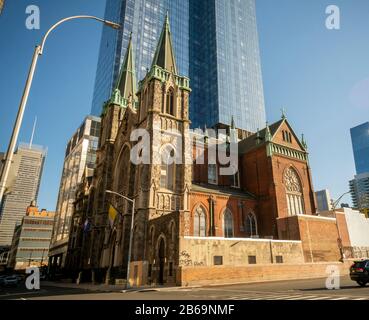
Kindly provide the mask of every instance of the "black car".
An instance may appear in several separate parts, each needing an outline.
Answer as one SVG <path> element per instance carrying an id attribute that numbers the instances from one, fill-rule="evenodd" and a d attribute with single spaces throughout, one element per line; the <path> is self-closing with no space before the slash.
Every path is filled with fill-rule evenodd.
<path id="1" fill-rule="evenodd" d="M 360 261 L 355 261 L 353 265 L 350 268 L 350 276 L 351 280 L 356 281 L 360 286 L 364 287 L 368 282 L 369 284 L 369 260 L 364 260 Z"/>

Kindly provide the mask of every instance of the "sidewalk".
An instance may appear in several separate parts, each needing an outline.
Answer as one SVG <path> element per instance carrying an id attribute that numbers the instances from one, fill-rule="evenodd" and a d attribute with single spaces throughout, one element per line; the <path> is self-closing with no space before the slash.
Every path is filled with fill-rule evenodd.
<path id="1" fill-rule="evenodd" d="M 138 287 L 126 289 L 125 285 L 109 285 L 103 284 L 81 283 L 81 284 L 61 282 L 44 281 L 40 284 L 47 286 L 50 286 L 64 288 L 78 289 L 94 291 L 107 292 L 133 292 L 156 291 L 165 291 L 178 290 L 183 287 L 179 287 L 155 286 L 150 286 Z"/>

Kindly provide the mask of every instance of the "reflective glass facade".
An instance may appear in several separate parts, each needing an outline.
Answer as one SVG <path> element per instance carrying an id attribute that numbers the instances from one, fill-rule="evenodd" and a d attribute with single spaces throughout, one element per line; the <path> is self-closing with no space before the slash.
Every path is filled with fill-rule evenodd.
<path id="1" fill-rule="evenodd" d="M 265 111 L 255 7 L 255 0 L 107 0 L 105 19 L 119 21 L 124 28 L 118 32 L 107 27 L 103 30 L 92 109 L 93 115 L 100 115 L 104 101 L 108 100 L 119 73 L 119 69 L 127 47 L 130 34 L 132 32 L 135 51 L 135 63 L 137 71 L 137 80 L 141 80 L 151 64 L 159 37 L 166 11 L 169 10 L 171 27 L 177 64 L 180 75 L 189 76 L 192 90 L 190 105 L 190 115 L 193 127 L 211 127 L 219 123 L 230 124 L 232 115 L 234 116 L 236 127 L 253 132 L 265 126 Z"/>
<path id="2" fill-rule="evenodd" d="M 369 121 L 356 127 L 350 129 L 352 142 L 355 164 L 356 168 L 356 173 L 359 174 L 369 172 Z"/>
<path id="3" fill-rule="evenodd" d="M 124 27 L 118 32 L 108 27 L 104 27 L 102 35 L 95 85 L 92 109 L 92 114 L 100 116 L 104 102 L 109 99 L 110 95 L 119 75 L 119 69 L 124 57 L 125 52 L 127 48 L 130 35 L 132 31 L 132 40 L 135 52 L 136 77 L 138 81 L 143 79 L 148 68 L 150 68 L 163 24 L 166 12 L 169 11 L 171 24 L 171 29 L 176 57 L 177 65 L 180 75 L 189 76 L 189 9 L 188 0 L 107 0 L 105 15 L 105 19 L 119 22 Z"/>
<path id="4" fill-rule="evenodd" d="M 257 28 L 255 0 L 190 0 L 190 78 L 193 91 L 191 99 L 191 119 L 194 127 L 212 126 L 218 123 L 230 124 L 233 114 L 235 121 L 236 127 L 249 131 L 254 132 L 259 128 L 263 128 L 266 121 Z"/>

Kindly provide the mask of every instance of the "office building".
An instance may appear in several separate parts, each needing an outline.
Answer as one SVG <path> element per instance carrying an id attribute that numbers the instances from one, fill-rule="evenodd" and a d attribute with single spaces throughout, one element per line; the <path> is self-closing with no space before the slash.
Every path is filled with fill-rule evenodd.
<path id="1" fill-rule="evenodd" d="M 11 246 L 14 229 L 17 224 L 20 224 L 28 206 L 33 200 L 37 201 L 39 189 L 46 153 L 46 149 L 40 146 L 25 144 L 20 144 L 13 157 L 13 161 L 6 185 L 7 187 L 2 203 L 0 205 L 0 246 Z"/>
<path id="2" fill-rule="evenodd" d="M 369 209 L 369 172 L 365 173 L 364 173 L 357 175 L 355 175 L 354 179 L 349 182 L 350 190 L 351 195 L 354 208 L 362 210 Z"/>
<path id="3" fill-rule="evenodd" d="M 317 206 L 318 211 L 325 211 L 332 210 L 332 200 L 328 189 L 324 189 L 316 192 L 315 193 L 316 198 Z"/>
<path id="4" fill-rule="evenodd" d="M 220 123 L 229 125 L 234 115 L 236 127 L 251 132 L 256 132 L 258 128 L 264 128 L 266 120 L 257 27 L 255 1 L 251 0 L 232 1 L 226 0 L 208 0 L 202 1 L 190 0 L 190 75 L 192 92 L 191 96 L 190 113 L 193 127 L 210 127 Z"/>
<path id="5" fill-rule="evenodd" d="M 136 69 L 136 76 L 137 80 L 143 79 L 152 61 L 166 12 L 169 11 L 170 15 L 172 32 L 174 41 L 174 46 L 177 53 L 177 66 L 182 74 L 189 76 L 189 7 L 188 0 L 106 0 L 105 19 L 120 23 L 123 27 L 118 32 L 108 27 L 103 27 L 94 91 L 92 109 L 92 114 L 97 116 L 101 115 L 104 102 L 109 99 L 118 78 L 120 69 L 128 44 L 131 33 L 133 37 L 132 41 L 135 48 L 134 52 Z"/>
<path id="6" fill-rule="evenodd" d="M 104 26 L 96 75 L 92 113 L 100 117 L 104 102 L 108 100 L 119 76 L 119 69 L 128 45 L 129 38 L 132 31 L 135 60 L 135 76 L 138 81 L 143 79 L 152 62 L 166 10 L 170 11 L 171 31 L 178 72 L 183 76 L 191 78 L 190 114 L 193 128 L 206 126 L 211 127 L 221 124 L 230 125 L 232 116 L 235 117 L 236 127 L 251 132 L 256 132 L 258 128 L 263 128 L 266 120 L 257 29 L 255 6 L 255 0 L 144 0 L 107 0 L 105 18 L 121 23 L 123 27 L 119 32 Z"/>
<path id="7" fill-rule="evenodd" d="M 33 201 L 26 211 L 26 214 L 23 218 L 21 224 L 16 226 L 9 255 L 8 267 L 17 270 L 23 270 L 30 266 L 42 267 L 47 266 L 48 260 L 48 255 L 54 220 L 54 212 L 50 212 L 43 209 L 40 212 Z"/>
<path id="8" fill-rule="evenodd" d="M 356 172 L 355 177 L 349 183 L 352 200 L 354 207 L 363 211 L 369 209 L 369 121 L 350 129 L 353 150 Z"/>
<path id="9" fill-rule="evenodd" d="M 360 174 L 369 172 L 369 121 L 360 125 L 350 129 L 354 157 L 356 170 L 356 174 Z"/>
<path id="10" fill-rule="evenodd" d="M 63 264 L 68 246 L 69 236 L 73 213 L 77 187 L 81 181 L 85 168 L 94 168 L 96 160 L 96 151 L 98 147 L 98 143 L 100 132 L 100 118 L 92 116 L 87 116 L 83 123 L 77 130 L 67 144 L 62 175 L 61 180 L 55 218 L 54 228 L 50 248 L 49 256 L 59 260 Z"/>

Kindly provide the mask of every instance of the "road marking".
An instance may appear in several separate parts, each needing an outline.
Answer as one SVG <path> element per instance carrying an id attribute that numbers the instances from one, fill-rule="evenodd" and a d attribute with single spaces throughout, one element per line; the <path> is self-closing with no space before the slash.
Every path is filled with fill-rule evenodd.
<path id="1" fill-rule="evenodd" d="M 332 296 L 319 296 L 319 297 L 308 299 L 306 300 L 325 300 L 333 298 Z"/>
<path id="2" fill-rule="evenodd" d="M 0 298 L 3 297 L 17 296 L 24 295 L 28 295 L 40 293 L 44 293 L 48 291 L 44 290 L 33 290 L 35 291 L 26 292 L 12 293 L 8 293 L 4 295 L 0 295 Z"/>
<path id="3" fill-rule="evenodd" d="M 283 296 L 272 299 L 275 300 L 287 300 L 294 299 L 298 297 L 301 297 L 301 294 L 300 296 L 296 296 L 286 295 L 287 296 Z M 269 300 L 268 298 L 267 300 Z"/>

